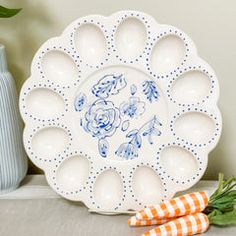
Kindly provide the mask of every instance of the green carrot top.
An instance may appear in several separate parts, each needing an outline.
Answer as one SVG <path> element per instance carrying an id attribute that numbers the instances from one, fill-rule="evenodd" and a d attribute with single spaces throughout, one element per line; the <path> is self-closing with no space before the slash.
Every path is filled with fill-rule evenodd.
<path id="1" fill-rule="evenodd" d="M 236 178 L 232 177 L 226 180 L 224 180 L 224 175 L 220 172 L 219 177 L 218 187 L 216 190 L 211 196 L 209 200 L 207 208 L 204 211 L 208 216 L 211 225 L 212 224 L 218 225 L 220 226 L 224 226 L 232 224 L 236 224 L 236 210 L 234 206 L 236 202 L 236 190 L 233 189 L 236 185 Z"/>

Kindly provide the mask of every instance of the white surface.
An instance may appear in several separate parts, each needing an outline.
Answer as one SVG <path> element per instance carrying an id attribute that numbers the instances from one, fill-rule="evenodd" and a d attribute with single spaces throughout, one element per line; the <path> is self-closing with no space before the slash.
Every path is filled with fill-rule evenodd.
<path id="1" fill-rule="evenodd" d="M 57 171 L 57 180 L 59 184 L 60 185 L 67 191 L 73 191 L 73 189 L 79 189 L 83 187 L 88 178 L 89 170 L 90 166 L 88 160 L 82 156 L 75 156 L 70 158 L 63 162 L 60 166 Z"/>
<path id="2" fill-rule="evenodd" d="M 22 88 L 20 99 L 20 110 L 26 125 L 24 133 L 24 142 L 27 153 L 34 163 L 45 171 L 47 180 L 54 190 L 66 198 L 72 200 L 82 201 L 91 209 L 121 211 L 131 209 L 138 209 L 148 205 L 154 201 L 169 199 L 176 193 L 192 186 L 200 179 L 207 167 L 207 155 L 217 144 L 221 131 L 221 117 L 217 104 L 219 93 L 218 81 L 211 67 L 198 56 L 194 43 L 184 32 L 172 26 L 159 24 L 150 16 L 142 12 L 130 11 L 120 11 L 108 17 L 92 15 L 75 20 L 65 29 L 60 37 L 51 38 L 40 47 L 33 59 L 31 69 L 31 75 Z M 172 85 L 185 72 L 203 72 L 209 79 L 211 86 L 210 91 L 206 91 L 203 101 L 201 95 L 195 103 L 179 104 L 172 98 L 171 91 Z M 66 104 L 63 114 L 43 119 L 33 116 L 31 107 L 24 105 L 29 93 L 36 88 L 40 89 L 45 88 L 58 92 L 62 96 Z M 172 172 L 174 168 L 165 168 L 159 161 L 162 151 L 166 146 L 171 147 L 178 146 L 186 151 L 191 152 L 196 163 L 194 167 L 191 161 L 182 163 L 185 170 L 189 162 L 191 173 L 180 180 Z M 67 186 L 66 181 L 70 168 L 60 174 L 58 179 L 58 169 L 75 154 L 79 154 L 85 157 L 89 163 L 88 174 L 78 173 L 75 178 L 81 178 L 78 186 L 69 181 Z M 135 174 L 141 167 L 150 169 L 147 175 L 149 181 L 142 179 L 140 173 L 137 178 Z M 80 107 L 75 101 L 80 103 L 79 94 L 86 98 L 86 103 Z M 129 122 L 128 130 L 122 130 L 122 122 Z M 185 86 L 189 93 L 195 97 L 191 87 Z M 136 85 L 136 93 L 132 93 L 132 88 Z M 39 108 L 39 113 L 48 112 Z M 104 145 L 105 154 L 101 150 Z M 178 161 L 181 165 L 181 157 Z M 111 174 L 107 175 L 109 169 Z"/>
<path id="3" fill-rule="evenodd" d="M 194 157 L 191 152 L 188 151 L 179 147 L 167 147 L 162 151 L 161 156 L 161 162 L 164 167 L 167 171 L 169 173 L 175 178 L 176 178 L 181 181 L 185 181 L 183 180 L 186 179 L 190 178 L 193 174 L 197 172 L 197 163 Z"/>
<path id="4" fill-rule="evenodd" d="M 135 18 L 132 18 L 125 20 L 120 24 L 118 28 L 115 36 L 116 44 L 117 49 L 120 55 L 125 59 L 131 60 L 134 59 L 140 55 L 144 49 L 144 45 L 145 45 L 147 38 L 147 31 L 144 26 L 143 23 Z"/>
<path id="5" fill-rule="evenodd" d="M 130 216 L 125 215 L 107 216 L 89 213 L 86 207 L 81 204 L 64 200 L 60 196 L 53 192 L 51 188 L 47 184 L 44 176 L 35 176 L 27 176 L 19 189 L 6 195 L 0 195 L 0 218 L 1 224 L 0 231 L 0 235 L 9 236 L 15 236 L 17 231 L 18 236 L 34 235 L 37 236 L 63 236 L 67 235 L 74 236 L 91 236 L 95 235 L 100 236 L 136 236 L 140 235 L 145 231 L 154 227 L 132 228 L 128 226 L 127 221 Z M 220 236 L 224 235 L 231 236 L 236 236 L 236 228 L 235 226 L 224 228 L 215 227 L 211 226 L 209 230 L 203 235 L 208 236 Z M 214 191 L 217 183 L 212 181 L 201 181 L 187 192 L 207 190 L 210 192 Z"/>
<path id="6" fill-rule="evenodd" d="M 151 205 L 155 202 L 160 202 L 163 197 L 163 188 L 162 183 L 159 177 L 156 172 L 152 169 L 146 166 L 142 166 L 142 167 L 137 168 L 133 176 L 132 182 L 133 186 L 134 192 L 138 199 L 143 203 L 147 205 Z M 160 191 L 156 191 L 157 188 Z"/>
<path id="7" fill-rule="evenodd" d="M 174 125 L 177 135 L 178 135 L 182 138 L 196 144 L 201 144 L 208 143 L 214 135 L 215 129 L 216 129 L 214 121 L 208 116 L 207 115 L 195 112 L 190 112 L 185 114 L 184 114 L 177 119 Z"/>
<path id="8" fill-rule="evenodd" d="M 93 65 L 104 58 L 107 50 L 106 40 L 104 36 L 102 31 L 99 28 L 92 24 L 86 24 L 79 27 L 75 35 L 75 45 L 76 49 L 80 52 L 81 59 L 85 61 L 85 62 Z"/>
<path id="9" fill-rule="evenodd" d="M 61 96 L 57 93 L 49 89 L 36 89 L 31 91 L 26 99 L 26 106 L 30 114 L 31 114 L 42 119 L 45 119 L 53 117 L 56 115 L 63 113 L 63 112 L 65 108 L 65 104 Z"/>
<path id="10" fill-rule="evenodd" d="M 198 71 L 191 71 L 186 73 L 185 73 L 176 80 L 173 85 L 171 89 L 171 93 L 174 100 L 175 100 L 179 103 L 186 104 L 196 103 L 206 98 L 206 96 L 210 93 L 211 85 L 210 78 L 203 73 Z"/>
<path id="11" fill-rule="evenodd" d="M 95 201 L 97 201 L 99 205 L 104 205 L 104 209 L 111 209 L 116 207 L 119 203 L 121 198 L 122 198 L 123 188 L 123 184 L 121 179 L 119 175 L 116 171 L 112 170 L 107 170 L 100 174 L 97 179 L 94 185 L 94 197 Z"/>
<path id="12" fill-rule="evenodd" d="M 36 199 L 47 198 L 60 198 L 60 196 L 53 191 L 52 190 L 48 185 L 44 175 L 27 175 L 25 179 L 22 182 L 20 187 L 14 191 L 4 195 L 0 195 L 0 199 L 6 199 L 4 200 L 11 199 Z"/>
<path id="13" fill-rule="evenodd" d="M 158 74 L 164 74 L 170 72 L 176 68 L 184 58 L 186 53 L 186 48 L 183 41 L 182 41 L 179 37 L 175 36 L 170 35 L 172 36 L 167 36 L 161 39 L 154 47 L 152 53 L 152 65 L 153 71 L 157 73 Z"/>
<path id="14" fill-rule="evenodd" d="M 53 157 L 60 153 L 61 151 L 65 149 L 69 142 L 69 138 L 67 133 L 63 129 L 55 127 L 49 127 L 40 130 L 36 133 L 32 140 L 32 149 L 38 156 L 49 160 Z"/>
<path id="15" fill-rule="evenodd" d="M 76 78 L 77 78 L 78 72 L 78 71 L 74 62 L 73 61 L 67 54 L 60 51 L 53 50 L 45 54 L 45 55 L 42 59 L 42 68 L 43 72 L 47 78 L 50 78 L 50 80 L 57 83 L 61 85 L 67 85 Z"/>

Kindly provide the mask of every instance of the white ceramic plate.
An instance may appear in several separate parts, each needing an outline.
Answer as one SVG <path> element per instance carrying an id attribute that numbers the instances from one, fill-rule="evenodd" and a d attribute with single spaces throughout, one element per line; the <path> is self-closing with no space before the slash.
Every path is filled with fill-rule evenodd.
<path id="1" fill-rule="evenodd" d="M 58 193 L 68 199 L 82 201 L 91 209 L 111 211 L 135 210 L 171 197 L 177 192 L 189 188 L 199 180 L 207 167 L 208 153 L 215 147 L 221 132 L 221 116 L 217 106 L 219 91 L 217 79 L 211 67 L 197 55 L 195 46 L 190 38 L 180 30 L 168 25 L 159 25 L 151 16 L 135 11 L 122 11 L 108 17 L 92 15 L 77 20 L 70 24 L 60 36 L 49 40 L 41 46 L 33 59 L 30 78 L 25 82 L 20 95 L 20 107 L 22 116 L 26 124 L 24 135 L 24 144 L 29 157 L 36 165 L 44 170 L 50 186 Z"/>

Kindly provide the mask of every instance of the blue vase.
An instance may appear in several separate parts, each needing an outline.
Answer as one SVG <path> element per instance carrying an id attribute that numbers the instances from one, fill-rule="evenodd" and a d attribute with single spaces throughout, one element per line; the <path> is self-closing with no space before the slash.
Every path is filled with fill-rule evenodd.
<path id="1" fill-rule="evenodd" d="M 15 84 L 13 79 L 7 68 L 7 64 L 4 45 L 0 45 L 0 194 L 3 194 L 12 191 L 18 187 L 21 181 L 25 177 L 27 170 L 27 159 L 26 155 L 24 151 L 22 137 L 22 124 L 19 113 L 18 106 L 18 97 L 16 91 Z"/>

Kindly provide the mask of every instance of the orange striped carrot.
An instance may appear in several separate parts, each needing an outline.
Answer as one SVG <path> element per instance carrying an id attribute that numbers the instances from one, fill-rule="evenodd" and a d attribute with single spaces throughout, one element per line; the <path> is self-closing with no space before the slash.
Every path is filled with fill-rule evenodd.
<path id="1" fill-rule="evenodd" d="M 128 218 L 128 222 L 129 226 L 145 226 L 156 225 L 160 225 L 165 223 L 169 221 L 174 219 L 175 218 L 165 219 L 160 219 L 144 220 L 139 220 L 134 216 L 132 216 L 129 220 Z"/>
<path id="2" fill-rule="evenodd" d="M 143 236 L 186 236 L 201 233 L 206 231 L 210 224 L 224 226 L 236 224 L 236 211 L 235 207 L 236 199 L 236 177 L 232 177 L 224 181 L 224 176 L 220 172 L 218 187 L 214 193 L 209 198 L 206 192 L 200 192 L 187 194 L 145 209 L 140 211 L 130 219 L 129 224 L 133 226 L 148 225 L 155 223 L 167 222 L 143 234 Z"/>
<path id="3" fill-rule="evenodd" d="M 149 231 L 146 232 L 141 236 L 188 236 L 196 234 L 206 232 L 209 226 L 209 221 L 207 216 L 203 213 L 196 213 L 190 215 L 184 216 L 168 222 Z"/>
<path id="4" fill-rule="evenodd" d="M 136 213 L 136 218 L 139 220 L 150 220 L 155 218 L 156 219 L 166 219 L 176 217 L 174 218 L 179 217 L 181 216 L 203 211 L 207 206 L 209 201 L 209 198 L 207 193 L 203 191 L 204 192 L 197 192 L 184 195 L 180 196 L 150 207 L 141 210 Z"/>

